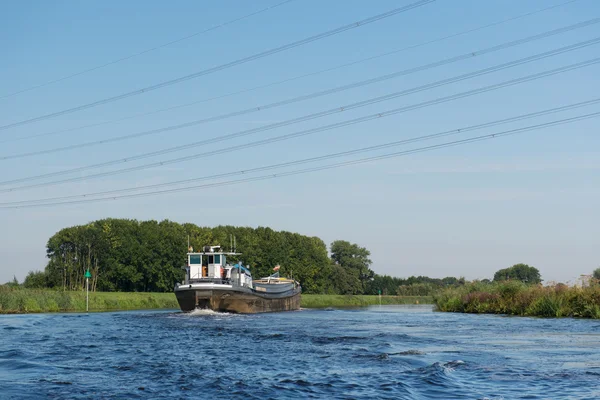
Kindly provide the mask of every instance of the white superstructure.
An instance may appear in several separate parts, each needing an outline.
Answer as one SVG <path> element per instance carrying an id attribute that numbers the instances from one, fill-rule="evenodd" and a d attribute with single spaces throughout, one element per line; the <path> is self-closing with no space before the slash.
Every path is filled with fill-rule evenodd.
<path id="1" fill-rule="evenodd" d="M 222 251 L 220 246 L 206 246 L 203 252 L 190 252 L 187 254 L 188 260 L 186 268 L 186 278 L 182 285 L 212 284 L 229 285 L 232 287 L 243 287 L 252 288 L 252 276 L 250 270 L 239 262 L 233 265 L 227 262 L 227 256 L 239 256 L 241 253 L 228 252 Z"/>

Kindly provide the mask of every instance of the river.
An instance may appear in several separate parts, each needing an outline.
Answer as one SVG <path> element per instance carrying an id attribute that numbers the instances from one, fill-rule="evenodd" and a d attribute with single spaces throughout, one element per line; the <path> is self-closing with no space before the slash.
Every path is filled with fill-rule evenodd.
<path id="1" fill-rule="evenodd" d="M 123 399 L 175 399 L 179 398 L 268 399 L 292 398 L 371 399 L 585 399 L 600 398 L 600 322 L 591 320 L 526 318 L 489 315 L 470 315 L 432 312 L 430 306 L 377 306 L 358 310 L 305 310 L 293 312 L 255 315 L 222 314 L 202 311 L 186 315 L 175 310 L 72 314 L 0 315 L 0 399 Z"/>

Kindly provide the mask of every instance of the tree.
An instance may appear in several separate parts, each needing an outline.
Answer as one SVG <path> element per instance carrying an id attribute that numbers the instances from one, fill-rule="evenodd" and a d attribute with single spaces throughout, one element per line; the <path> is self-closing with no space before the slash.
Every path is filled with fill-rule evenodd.
<path id="1" fill-rule="evenodd" d="M 9 282 L 6 283 L 7 286 L 13 288 L 18 288 L 20 285 L 16 276 L 13 276 L 13 280 Z"/>
<path id="2" fill-rule="evenodd" d="M 373 262 L 369 259 L 370 253 L 367 249 L 343 240 L 336 240 L 331 245 L 331 258 L 335 265 L 339 265 L 343 268 L 356 274 L 361 284 L 361 294 L 365 292 L 367 282 L 374 278 L 374 272 L 369 268 L 372 263 Z"/>
<path id="3" fill-rule="evenodd" d="M 511 267 L 499 270 L 494 275 L 494 281 L 496 282 L 510 280 L 517 280 L 523 282 L 527 284 L 537 284 L 542 281 L 539 270 L 526 264 L 519 263 L 521 264 L 516 264 Z"/>
<path id="4" fill-rule="evenodd" d="M 402 285 L 406 284 L 406 280 L 386 275 L 381 275 L 375 274 L 373 278 L 366 283 L 366 289 L 364 294 L 369 295 L 376 295 L 380 292 L 384 295 L 392 295 L 396 294 L 397 288 Z"/>
<path id="5" fill-rule="evenodd" d="M 24 288 L 44 288 L 48 287 L 47 277 L 45 272 L 39 271 L 30 271 L 26 277 L 23 284 Z"/>
<path id="6" fill-rule="evenodd" d="M 242 261 L 251 268 L 253 276 L 260 277 L 272 274 L 274 265 L 281 265 L 280 273 L 284 276 L 292 276 L 301 283 L 304 293 L 322 293 L 331 290 L 331 264 L 325 243 L 318 238 L 262 227 L 256 228 L 227 226 L 201 227 L 191 224 L 181 224 L 166 220 L 160 222 L 123 219 L 104 219 L 81 226 L 75 226 L 62 229 L 49 239 L 47 245 L 47 256 L 49 260 L 43 276 L 36 273 L 28 275 L 27 285 L 31 287 L 42 285 L 68 290 L 85 290 L 85 272 L 88 268 L 92 274 L 90 290 L 111 291 L 163 292 L 172 291 L 174 283 L 182 280 L 184 272 L 180 267 L 187 262 L 186 255 L 188 238 L 194 249 L 199 250 L 206 245 L 220 245 L 229 251 L 231 234 L 237 241 L 237 250 L 243 254 L 240 258 L 233 256 L 228 261 Z"/>
<path id="7" fill-rule="evenodd" d="M 598 281 L 600 281 L 600 267 L 598 268 L 593 271 L 593 278 L 597 280 Z"/>
<path id="8" fill-rule="evenodd" d="M 333 286 L 334 292 L 338 294 L 351 295 L 360 294 L 363 290 L 357 271 L 351 269 L 347 269 L 335 263 L 331 268 L 331 281 Z"/>

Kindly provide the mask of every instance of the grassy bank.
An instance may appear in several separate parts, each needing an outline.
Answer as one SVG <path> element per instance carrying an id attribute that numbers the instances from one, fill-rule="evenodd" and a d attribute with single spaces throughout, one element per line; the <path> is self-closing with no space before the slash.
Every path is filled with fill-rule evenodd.
<path id="1" fill-rule="evenodd" d="M 528 286 L 519 282 L 505 282 L 492 284 L 472 283 L 459 288 L 445 290 L 434 296 L 434 302 L 438 310 L 450 312 L 506 314 L 524 316 L 555 317 L 576 317 L 600 319 L 600 285 L 583 288 L 569 287 L 562 285 L 544 287 L 540 286 Z"/>
<path id="2" fill-rule="evenodd" d="M 0 286 L 0 313 L 74 312 L 85 311 L 86 301 L 85 292 L 68 292 L 49 290 L 40 290 L 17 288 L 11 288 L 4 286 Z M 146 309 L 179 309 L 174 293 L 107 292 L 90 292 L 89 301 L 89 311 L 98 311 Z M 302 299 L 302 308 L 353 307 L 367 306 L 379 304 L 379 296 L 317 295 L 303 294 Z M 423 296 L 381 296 L 381 304 L 423 304 L 432 303 L 431 297 Z"/>
<path id="3" fill-rule="evenodd" d="M 301 307 L 306 308 L 348 307 L 358 307 L 374 305 L 379 305 L 380 301 L 379 296 L 373 295 L 332 295 L 302 294 Z M 432 298 L 428 296 L 381 296 L 381 305 L 412 304 L 432 304 Z"/>
<path id="4" fill-rule="evenodd" d="M 0 313 L 25 313 L 86 311 L 86 292 L 66 292 L 49 290 L 15 289 L 0 287 Z M 165 308 L 179 308 L 174 293 L 136 293 L 114 292 L 90 292 L 89 301 L 89 311 L 98 311 L 123 310 Z"/>

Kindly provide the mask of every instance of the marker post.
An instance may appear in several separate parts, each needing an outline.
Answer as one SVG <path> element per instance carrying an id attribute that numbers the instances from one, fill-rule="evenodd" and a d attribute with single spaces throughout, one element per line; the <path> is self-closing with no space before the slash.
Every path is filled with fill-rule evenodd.
<path id="1" fill-rule="evenodd" d="M 89 278 L 93 277 L 92 276 L 89 270 L 90 269 L 88 269 L 85 274 L 86 282 L 86 312 L 89 312 Z"/>

